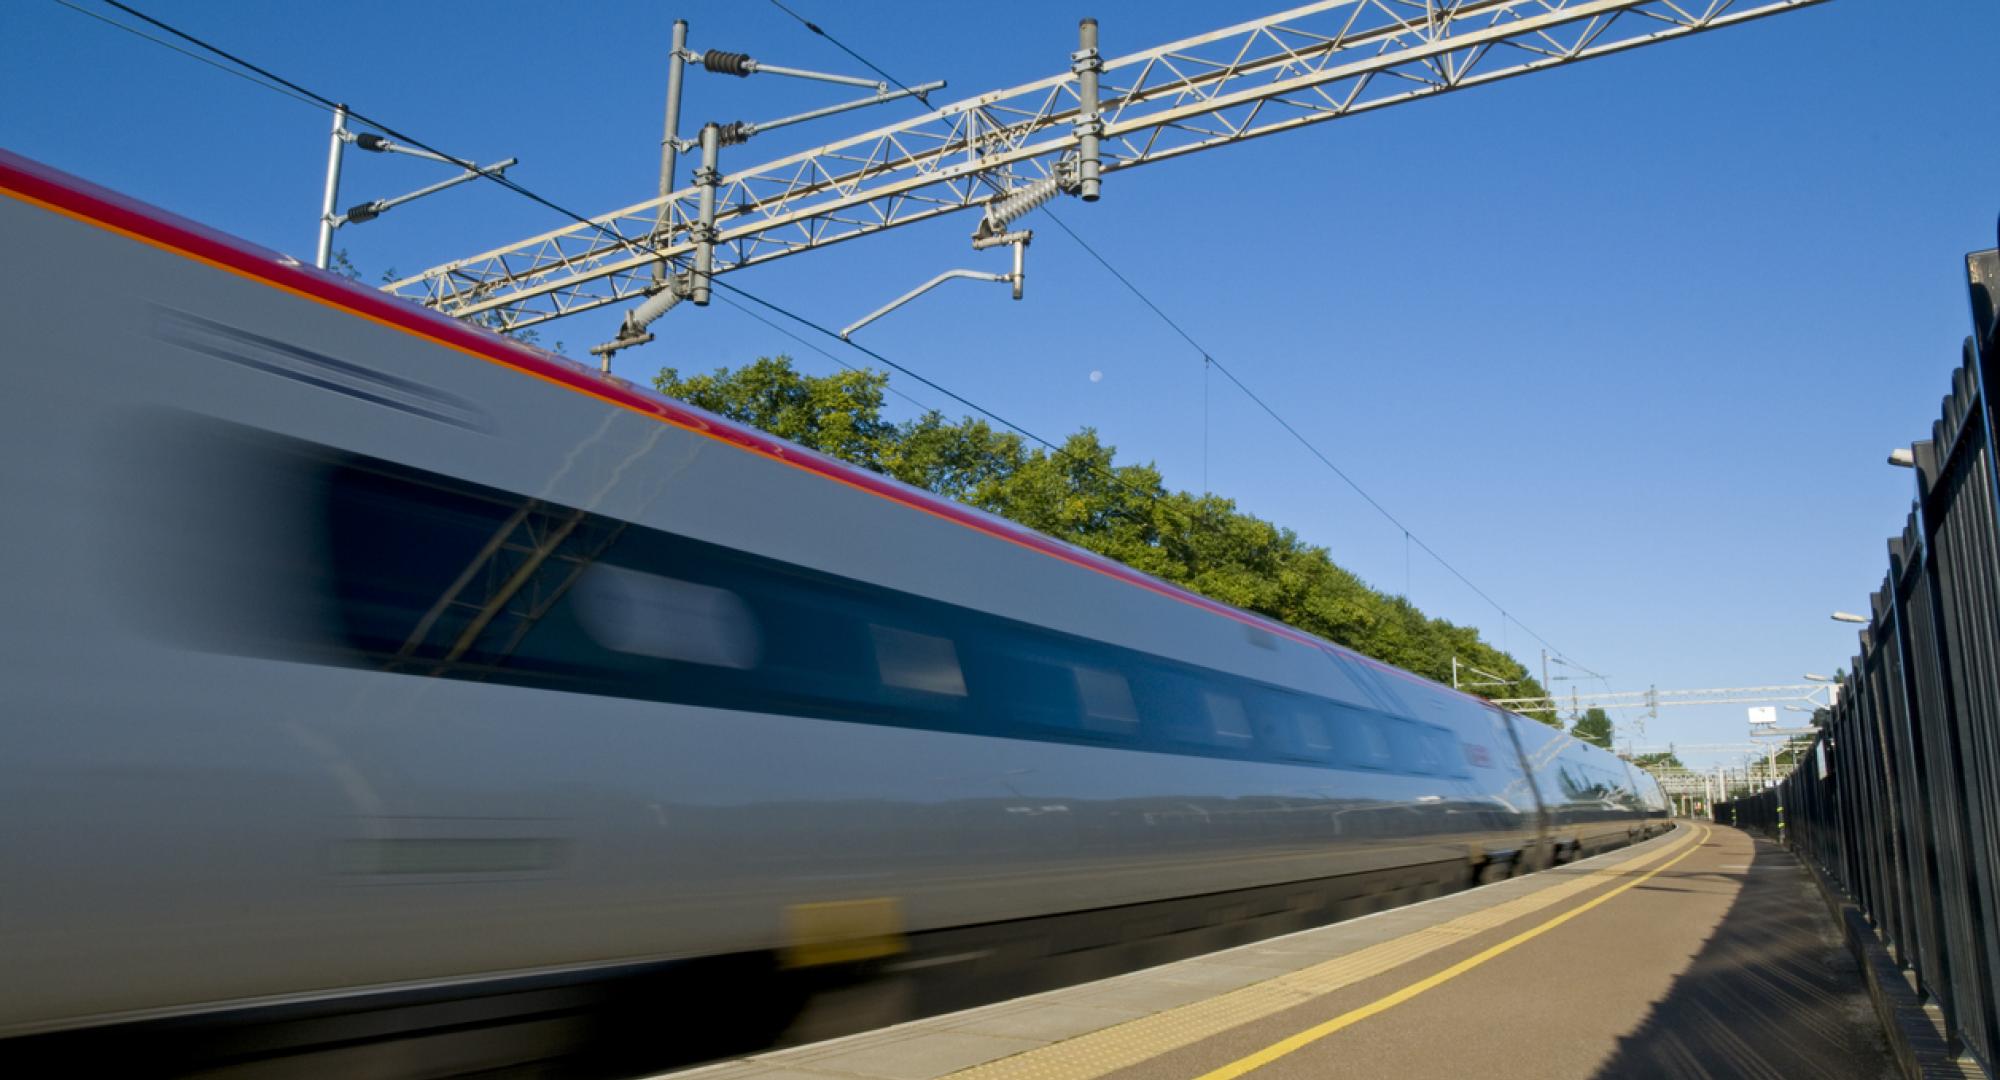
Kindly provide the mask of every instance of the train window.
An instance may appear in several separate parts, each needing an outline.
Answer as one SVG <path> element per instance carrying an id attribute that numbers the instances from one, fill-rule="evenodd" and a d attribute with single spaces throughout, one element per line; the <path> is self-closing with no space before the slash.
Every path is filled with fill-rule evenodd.
<path id="1" fill-rule="evenodd" d="M 1250 700 L 1257 744 L 1263 748 L 1289 759 L 1325 763 L 1332 755 L 1334 745 L 1327 729 L 1326 718 L 1311 707 L 1307 700 L 1297 695 L 1272 692 L 1252 693 Z"/>
<path id="2" fill-rule="evenodd" d="M 1618 774 L 1600 767 L 1594 767 L 1599 779 L 1599 785 L 1606 800 L 1629 806 L 1631 793 L 1626 779 Z"/>
<path id="3" fill-rule="evenodd" d="M 1386 719 L 1375 714 L 1357 711 L 1347 711 L 1334 725 L 1341 744 L 1343 763 L 1358 768 L 1385 770 L 1394 768 L 1394 755 L 1385 727 Z"/>
<path id="4" fill-rule="evenodd" d="M 954 645 L 949 639 L 875 624 L 871 628 L 878 670 L 883 685 L 963 698 L 967 692 Z"/>
<path id="5" fill-rule="evenodd" d="M 1383 721 L 1391 749 L 1394 766 L 1401 771 L 1434 776 L 1441 771 L 1441 763 L 1437 758 L 1434 746 L 1424 738 L 1425 729 L 1419 725 L 1408 721 L 1391 719 Z"/>
<path id="6" fill-rule="evenodd" d="M 418 469 L 286 440 L 281 449 L 315 499 L 329 561 L 326 576 L 295 583 L 318 592 L 293 603 L 314 620 L 294 633 L 314 660 L 582 694 L 1071 743 L 1129 742 L 1168 753 L 1453 773 L 1465 766 L 1448 732 L 1402 719 L 1402 699 L 1357 669 L 1331 697 L 1304 693 L 624 521 Z M 1568 760 L 1566 786 L 1583 791 L 1588 783 Z"/>
<path id="7" fill-rule="evenodd" d="M 375 657 L 433 657 L 478 650 L 479 640 L 461 642 L 473 628 L 467 611 L 448 602 L 455 598 L 454 584 L 482 562 L 495 537 L 535 515 L 518 500 L 505 501 L 478 493 L 428 489 L 397 476 L 365 468 L 336 466 L 325 474 L 327 546 L 332 566 L 332 591 L 348 646 Z"/>
<path id="8" fill-rule="evenodd" d="M 756 624 L 740 598 L 726 590 L 600 563 L 586 570 L 571 592 L 579 625 L 596 643 L 620 653 L 745 670 L 756 666 L 760 647 Z"/>
<path id="9" fill-rule="evenodd" d="M 1248 715 L 1239 697 L 1211 690 L 1202 693 L 1205 711 L 1216 735 L 1224 745 L 1249 745 L 1254 738 Z"/>
<path id="10" fill-rule="evenodd" d="M 1199 682 L 1164 665 L 1146 664 L 1130 670 L 1132 686 L 1142 723 L 1142 737 L 1149 742 L 1203 746 L 1213 746 L 1217 742 L 1213 729 L 1202 712 Z"/>
<path id="11" fill-rule="evenodd" d="M 1072 670 L 1083 716 L 1083 727 L 1087 730 L 1119 734 L 1129 734 L 1137 730 L 1138 714 L 1129 683 L 1123 675 L 1111 671 L 1085 666 L 1074 666 Z"/>
<path id="12" fill-rule="evenodd" d="M 1304 709 L 1293 711 L 1294 730 L 1297 736 L 1299 746 L 1313 756 L 1323 756 L 1334 750 L 1334 744 L 1328 732 L 1328 718 Z"/>
<path id="13" fill-rule="evenodd" d="M 1026 643 L 1009 643 L 991 653 L 968 646 L 967 662 L 975 686 L 1000 688 L 998 692 L 985 697 L 980 704 L 1002 732 L 1010 733 L 1023 726 L 1068 734 L 1080 732 L 1085 726 L 1076 681 L 1069 666 L 1036 658 Z"/>
<path id="14" fill-rule="evenodd" d="M 1464 778 L 1469 776 L 1464 748 L 1456 736 L 1447 729 L 1427 726 L 1423 729 L 1425 741 L 1430 747 L 1433 760 L 1437 763 L 1438 771 L 1441 775 Z"/>
<path id="15" fill-rule="evenodd" d="M 1432 725 L 1400 720 L 1387 721 L 1398 769 L 1419 774 L 1442 776 L 1464 776 L 1463 755 L 1454 736 L 1446 729 Z"/>

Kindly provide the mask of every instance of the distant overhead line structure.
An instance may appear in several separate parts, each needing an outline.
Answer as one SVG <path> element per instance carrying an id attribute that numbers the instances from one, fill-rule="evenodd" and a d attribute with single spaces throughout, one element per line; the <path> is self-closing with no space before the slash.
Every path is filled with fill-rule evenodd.
<path id="1" fill-rule="evenodd" d="M 482 316 L 499 329 L 514 329 L 655 294 L 665 287 L 656 269 L 663 259 L 701 276 L 691 296 L 706 300 L 708 277 L 960 210 L 982 207 L 994 228 L 1064 192 L 1095 199 L 1102 174 L 1823 3 L 1809 0 L 1333 0 L 1296 8 L 1106 62 L 1098 57 L 1091 23 L 1068 72 L 957 102 L 922 117 L 725 174 L 709 166 L 730 134 L 712 124 L 703 130 L 704 167 L 693 186 L 394 282 L 387 289 L 456 317 Z"/>
<path id="2" fill-rule="evenodd" d="M 1681 706 L 1701 706 L 1735 704 L 1786 703 L 1810 704 L 1819 708 L 1829 707 L 1827 684 L 1802 683 L 1781 685 L 1665 690 L 1652 689 L 1636 691 L 1597 693 L 1577 692 L 1573 700 L 1587 707 L 1648 709 Z M 1519 712 L 1548 711 L 1570 704 L 1569 695 L 1496 699 L 1494 704 Z"/>

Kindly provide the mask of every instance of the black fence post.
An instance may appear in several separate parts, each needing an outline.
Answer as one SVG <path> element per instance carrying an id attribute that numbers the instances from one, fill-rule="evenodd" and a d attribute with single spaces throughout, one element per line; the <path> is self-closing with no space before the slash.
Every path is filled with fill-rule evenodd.
<path id="1" fill-rule="evenodd" d="M 2000 470 L 1993 394 L 2000 389 L 2000 251 L 1981 251 L 1966 257 L 1973 327 L 1930 439 L 1911 442 L 1917 476 L 1915 505 L 1901 536 L 1889 542 L 1890 566 L 1852 664 L 1810 745 L 1784 781 L 1712 807 L 1715 820 L 1768 834 L 1820 868 L 1864 913 L 1894 957 L 1941 1010 L 1950 1039 L 1992 1076 L 2000 1062 L 2000 768 Z"/>

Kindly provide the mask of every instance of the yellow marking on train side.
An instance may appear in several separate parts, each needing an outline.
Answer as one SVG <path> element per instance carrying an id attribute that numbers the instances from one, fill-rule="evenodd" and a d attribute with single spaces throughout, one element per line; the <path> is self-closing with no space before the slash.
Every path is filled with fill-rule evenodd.
<path id="1" fill-rule="evenodd" d="M 1090 1080 L 1143 1062 L 1396 969 L 1416 959 L 1544 909 L 1669 856 L 1684 847 L 1687 851 L 1626 885 L 1528 933 L 1538 934 L 1669 867 L 1695 850 L 1701 835 L 1685 829 L 1677 840 L 1656 850 L 1642 852 L 1581 876 L 1493 906 L 1252 985 L 954 1073 L 950 1080 Z M 1218 1080 L 1255 1068 L 1262 1060 L 1235 1073 L 1217 1072 L 1202 1080 Z M 1527 938 L 1518 936 L 1505 946 L 1512 947 Z M 1354 1015 L 1342 1027 L 1364 1018 Z"/>
<path id="2" fill-rule="evenodd" d="M 900 905 L 894 897 L 790 905 L 785 911 L 786 946 L 782 955 L 783 966 L 793 969 L 882 958 L 907 951 Z"/>

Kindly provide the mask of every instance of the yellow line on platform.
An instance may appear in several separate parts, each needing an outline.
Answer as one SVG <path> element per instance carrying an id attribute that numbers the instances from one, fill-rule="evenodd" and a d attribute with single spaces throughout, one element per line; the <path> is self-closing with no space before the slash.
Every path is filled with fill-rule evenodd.
<path id="1" fill-rule="evenodd" d="M 1685 827 L 1673 842 L 1536 891 L 1285 974 L 1212 997 L 953 1073 L 952 1080 L 1088 1080 L 1143 1062 L 1393 970 L 1426 955 L 1540 911 L 1667 856 L 1698 838 Z M 1539 933 L 1556 924 L 1550 922 L 1530 933 Z"/>
<path id="2" fill-rule="evenodd" d="M 1477 967 L 1579 916 L 1640 885 L 1695 853 L 1699 847 L 1699 835 L 1695 844 L 1679 855 L 1632 880 L 1432 975 L 1369 1003 L 1314 1026 L 1222 1067 L 1202 1075 L 1198 1080 L 1232 1080 L 1294 1052 L 1363 1020 L 1388 1010 Z M 1703 837 L 1710 830 L 1698 826 Z"/>

